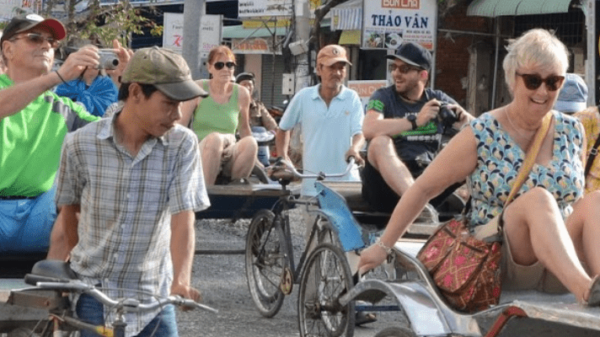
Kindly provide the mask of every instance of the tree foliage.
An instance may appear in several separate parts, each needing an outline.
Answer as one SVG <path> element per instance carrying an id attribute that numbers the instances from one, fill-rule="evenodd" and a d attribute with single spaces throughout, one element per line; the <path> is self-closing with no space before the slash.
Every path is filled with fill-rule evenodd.
<path id="1" fill-rule="evenodd" d="M 100 6 L 100 0 L 94 0 L 88 1 L 88 8 L 81 13 L 76 13 L 75 6 L 82 1 L 78 1 L 73 0 L 64 2 L 65 10 L 67 14 L 66 22 L 63 22 L 67 30 L 67 42 L 72 41 L 84 41 L 88 40 L 100 43 L 101 45 L 110 46 L 113 39 L 117 39 L 125 46 L 130 46 L 132 34 L 144 35 L 144 30 L 149 30 L 152 36 L 158 36 L 162 35 L 163 27 L 158 25 L 143 15 L 145 11 L 150 11 L 154 9 L 150 8 L 133 7 L 128 0 L 122 1 L 114 5 L 108 6 Z M 57 4 L 57 0 L 47 0 L 43 15 L 49 17 Z"/>

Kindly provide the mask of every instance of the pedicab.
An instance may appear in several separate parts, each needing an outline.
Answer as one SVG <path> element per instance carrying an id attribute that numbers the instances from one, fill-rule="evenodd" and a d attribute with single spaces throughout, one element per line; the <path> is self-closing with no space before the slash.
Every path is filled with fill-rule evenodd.
<path id="1" fill-rule="evenodd" d="M 600 336 L 600 308 L 588 307 L 578 303 L 573 294 L 550 294 L 534 291 L 502 291 L 499 304 L 482 311 L 471 313 L 459 312 L 448 304 L 434 283 L 429 273 L 416 256 L 425 241 L 400 239 L 394 246 L 392 256 L 383 267 L 386 272 L 386 278 L 365 278 L 359 281 L 350 289 L 339 292 L 340 296 L 332 297 L 322 293 L 321 288 L 311 296 L 305 296 L 299 306 L 300 336 L 351 336 L 343 331 L 331 329 L 329 317 L 334 316 L 351 302 L 361 301 L 371 303 L 373 306 L 354 306 L 355 310 L 375 312 L 379 310 L 394 310 L 401 319 L 402 324 L 391 326 L 377 333 L 375 337 L 459 336 Z M 344 198 L 327 184 L 317 183 L 320 212 L 326 215 L 335 229 L 344 228 L 345 233 L 339 235 L 341 246 L 347 253 L 356 236 L 363 239 L 362 249 L 374 243 L 380 233 L 375 232 L 367 233 L 353 215 Z M 385 299 L 393 301 L 394 305 L 377 306 Z M 350 234 L 347 228 L 354 228 Z"/>

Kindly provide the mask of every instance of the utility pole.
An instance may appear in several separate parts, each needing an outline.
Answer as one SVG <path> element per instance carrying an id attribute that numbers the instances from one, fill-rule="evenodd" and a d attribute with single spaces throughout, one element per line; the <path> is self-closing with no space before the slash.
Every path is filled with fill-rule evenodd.
<path id="1" fill-rule="evenodd" d="M 297 92 L 301 89 L 310 85 L 310 81 L 309 62 L 310 58 L 308 53 L 312 52 L 308 47 L 309 46 L 308 42 L 310 34 L 310 13 L 308 0 L 296 0 L 295 5 L 295 19 L 296 29 L 295 31 L 296 41 L 302 41 L 307 47 L 308 52 L 296 56 L 295 83 L 295 92 Z"/>
<path id="2" fill-rule="evenodd" d="M 193 79 L 200 79 L 202 76 L 201 68 L 203 67 L 199 52 L 200 44 L 200 26 L 201 18 L 205 13 L 205 0 L 185 0 L 184 5 L 184 17 L 183 36 L 182 55 L 190 68 Z"/>
<path id="3" fill-rule="evenodd" d="M 587 59 L 585 63 L 585 77 L 589 90 L 587 105 L 592 106 L 598 104 L 597 95 L 600 81 L 596 75 L 600 65 L 598 61 L 599 54 L 598 37 L 599 39 L 598 28 L 596 24 L 596 19 L 598 12 L 598 0 L 586 0 L 585 5 L 584 12 L 586 16 L 586 28 L 587 34 L 586 38 L 587 42 Z"/>

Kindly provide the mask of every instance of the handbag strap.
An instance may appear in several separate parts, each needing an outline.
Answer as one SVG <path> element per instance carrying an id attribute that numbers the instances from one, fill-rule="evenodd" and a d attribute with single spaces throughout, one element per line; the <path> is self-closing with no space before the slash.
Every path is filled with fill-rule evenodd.
<path id="1" fill-rule="evenodd" d="M 504 206 L 505 208 L 513 200 L 527 178 L 536 159 L 542 144 L 546 136 L 553 118 L 552 112 L 546 114 L 542 121 L 542 125 L 538 129 L 534 137 L 533 141 L 526 154 L 526 156 L 513 185 Z"/>
<path id="2" fill-rule="evenodd" d="M 584 173 L 584 177 L 587 177 L 594 161 L 596 157 L 598 154 L 598 148 L 600 145 L 600 133 L 599 133 L 594 144 L 590 150 L 590 151 L 587 158 L 586 165 Z M 600 104 L 597 108 L 599 113 L 600 113 Z"/>

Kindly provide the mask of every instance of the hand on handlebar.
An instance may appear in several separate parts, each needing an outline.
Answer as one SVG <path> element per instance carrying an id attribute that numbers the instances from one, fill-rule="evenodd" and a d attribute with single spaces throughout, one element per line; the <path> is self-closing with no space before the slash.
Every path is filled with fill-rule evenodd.
<path id="1" fill-rule="evenodd" d="M 184 298 L 190 299 L 198 303 L 202 302 L 202 295 L 200 291 L 190 286 L 179 285 L 173 284 L 171 290 L 171 295 L 178 295 Z M 185 311 L 193 309 L 184 305 L 181 309 Z"/>
<path id="2" fill-rule="evenodd" d="M 354 158 L 355 164 L 362 167 L 363 165 L 364 167 L 365 162 L 361 155 L 360 155 L 359 151 L 357 151 L 353 148 L 351 147 L 345 154 L 345 156 L 346 162 L 350 162 L 350 158 Z"/>
<path id="3" fill-rule="evenodd" d="M 360 253 L 360 259 L 358 265 L 358 271 L 359 275 L 363 275 L 369 271 L 380 265 L 385 261 L 387 257 L 387 253 L 382 248 L 375 245 L 371 245 Z"/>

